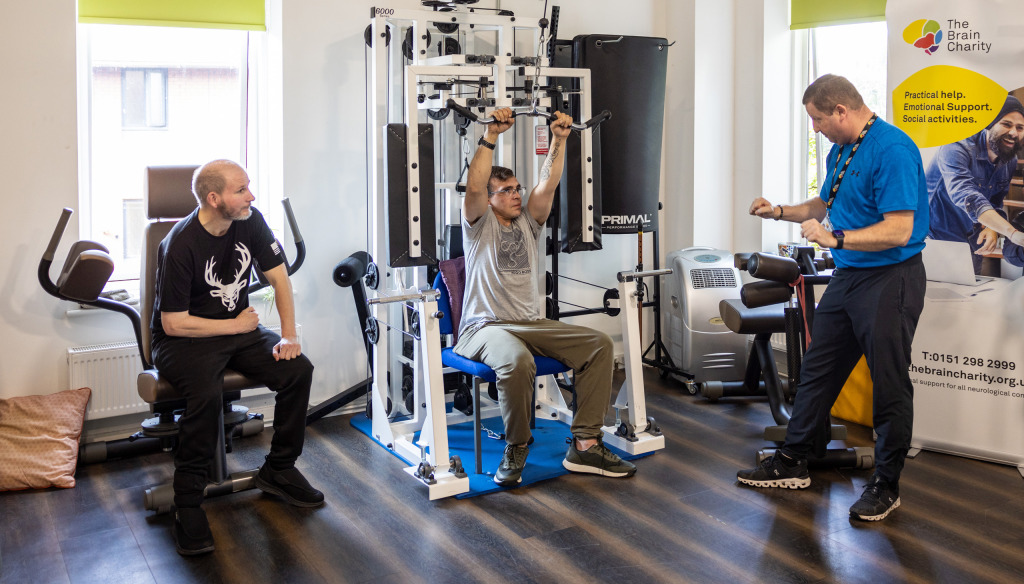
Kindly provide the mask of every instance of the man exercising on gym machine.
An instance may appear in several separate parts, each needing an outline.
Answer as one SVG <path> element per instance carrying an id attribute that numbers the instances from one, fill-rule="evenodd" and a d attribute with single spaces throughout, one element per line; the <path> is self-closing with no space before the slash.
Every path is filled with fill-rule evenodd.
<path id="1" fill-rule="evenodd" d="M 633 476 L 637 467 L 621 459 L 602 444 L 602 428 L 611 393 L 613 348 L 609 335 L 588 328 L 540 318 L 538 284 L 539 243 L 562 172 L 566 137 L 571 131 L 572 118 L 559 111 L 550 126 L 554 141 L 540 172 L 539 183 L 532 190 L 523 213 L 522 195 L 525 191 L 510 169 L 492 165 L 493 151 L 499 136 L 514 125 L 513 112 L 508 108 L 496 110 L 469 167 L 462 222 L 466 251 L 466 285 L 459 339 L 454 349 L 458 355 L 486 364 L 494 370 L 507 443 L 493 482 L 503 486 L 519 484 L 532 437 L 529 425 L 535 379 L 534 354 L 556 359 L 574 370 L 577 408 L 571 427 L 573 437 L 562 466 L 571 471 L 617 477 Z"/>

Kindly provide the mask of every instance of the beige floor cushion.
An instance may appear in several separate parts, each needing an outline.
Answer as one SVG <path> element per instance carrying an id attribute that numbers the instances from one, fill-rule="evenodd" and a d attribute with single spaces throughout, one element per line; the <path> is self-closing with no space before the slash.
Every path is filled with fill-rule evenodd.
<path id="1" fill-rule="evenodd" d="M 89 387 L 46 395 L 17 397 L 0 400 L 0 491 L 57 487 L 67 488 L 74 487 L 79 444 L 86 408 L 91 392 Z"/>

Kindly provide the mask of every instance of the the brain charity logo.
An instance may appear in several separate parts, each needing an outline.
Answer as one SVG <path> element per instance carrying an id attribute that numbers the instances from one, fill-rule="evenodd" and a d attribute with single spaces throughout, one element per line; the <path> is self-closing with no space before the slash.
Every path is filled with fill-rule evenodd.
<path id="1" fill-rule="evenodd" d="M 921 19 L 913 22 L 906 27 L 903 32 L 903 38 L 907 43 L 924 50 L 926 54 L 932 54 L 937 50 L 942 39 L 943 34 L 940 25 L 937 21 L 926 19 Z"/>

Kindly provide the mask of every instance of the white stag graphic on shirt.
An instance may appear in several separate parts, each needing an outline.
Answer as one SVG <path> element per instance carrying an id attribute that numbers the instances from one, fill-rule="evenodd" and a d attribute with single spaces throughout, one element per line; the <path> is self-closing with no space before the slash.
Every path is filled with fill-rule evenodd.
<path id="1" fill-rule="evenodd" d="M 212 257 L 207 261 L 205 269 L 205 282 L 215 289 L 210 291 L 211 297 L 220 298 L 225 307 L 230 311 L 234 310 L 240 293 L 248 284 L 250 272 L 250 266 L 251 256 L 249 251 L 242 243 L 237 243 L 234 249 L 241 254 L 240 262 L 241 266 L 235 274 L 233 282 L 225 284 L 214 274 L 215 261 Z"/>

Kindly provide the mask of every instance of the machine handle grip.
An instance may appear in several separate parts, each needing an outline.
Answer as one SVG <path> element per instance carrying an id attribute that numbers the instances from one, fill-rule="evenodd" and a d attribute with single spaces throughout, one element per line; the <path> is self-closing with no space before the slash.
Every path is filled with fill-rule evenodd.
<path id="1" fill-rule="evenodd" d="M 480 122 L 479 117 L 469 109 L 456 103 L 453 99 L 447 99 L 446 107 L 452 110 L 473 122 Z"/>
<path id="2" fill-rule="evenodd" d="M 69 208 L 64 208 L 59 219 L 48 245 L 42 257 L 44 261 L 52 262 L 57 248 L 61 239 L 72 214 L 73 210 Z"/>
<path id="3" fill-rule="evenodd" d="M 612 117 L 610 110 L 605 110 L 600 113 L 589 120 L 582 124 L 582 128 L 576 128 L 581 124 L 573 124 L 573 129 L 581 129 L 594 128 Z"/>
<path id="4" fill-rule="evenodd" d="M 282 201 L 286 218 L 292 233 L 294 242 L 298 243 L 303 241 L 289 198 L 285 197 Z"/>

